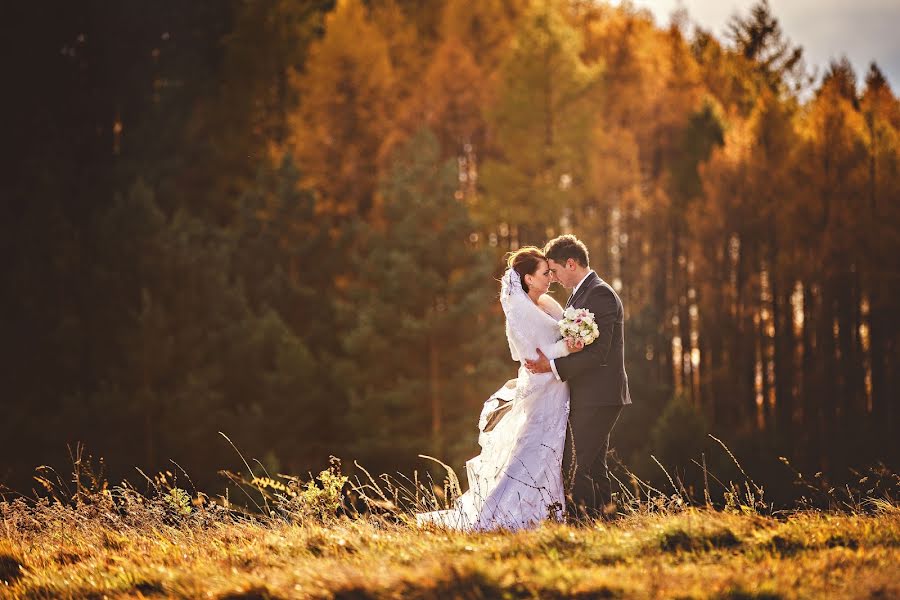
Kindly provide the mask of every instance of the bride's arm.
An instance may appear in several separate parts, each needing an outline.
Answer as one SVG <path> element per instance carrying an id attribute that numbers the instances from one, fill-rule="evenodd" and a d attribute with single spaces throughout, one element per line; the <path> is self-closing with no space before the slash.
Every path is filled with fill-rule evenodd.
<path id="1" fill-rule="evenodd" d="M 506 314 L 506 331 L 513 360 L 519 360 L 524 359 L 533 360 L 537 359 L 537 348 L 550 359 L 568 356 L 570 352 L 564 340 L 559 340 L 551 344 L 540 344 L 534 333 L 542 328 L 546 327 L 546 314 L 542 313 L 542 309 L 522 294 L 511 298 L 504 303 L 504 310 Z M 547 297 L 543 302 L 552 301 L 561 316 L 562 312 L 558 304 L 551 298 Z"/>
<path id="2" fill-rule="evenodd" d="M 549 314 L 554 318 L 558 320 L 562 319 L 563 315 L 563 308 L 553 297 L 547 294 L 542 294 L 539 298 L 539 305 Z"/>
<path id="3" fill-rule="evenodd" d="M 540 295 L 538 302 L 542 309 L 549 314 L 556 320 L 562 319 L 563 314 L 563 310 L 559 303 L 553 298 L 547 294 Z M 563 338 L 552 345 L 541 347 L 541 351 L 550 359 L 554 359 L 568 356 L 570 352 Z"/>
<path id="4" fill-rule="evenodd" d="M 566 343 L 565 339 L 561 339 L 550 345 L 545 345 L 540 348 L 546 357 L 551 360 L 567 356 L 571 353 Z"/>
<path id="5" fill-rule="evenodd" d="M 548 351 L 556 353 L 556 349 L 541 346 L 534 333 L 539 329 L 547 315 L 542 314 L 542 310 L 523 294 L 518 294 L 509 297 L 502 302 L 506 320 L 506 332 L 513 360 L 534 360 L 538 358 L 537 351 L 538 347 L 545 355 Z"/>

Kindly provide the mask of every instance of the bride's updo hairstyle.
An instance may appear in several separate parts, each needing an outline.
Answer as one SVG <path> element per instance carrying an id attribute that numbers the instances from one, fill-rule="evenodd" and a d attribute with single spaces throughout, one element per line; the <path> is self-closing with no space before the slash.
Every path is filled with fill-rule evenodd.
<path id="1" fill-rule="evenodd" d="M 541 262 L 546 260 L 544 253 L 536 247 L 532 246 L 525 246 L 509 254 L 507 264 L 508 268 L 514 269 L 519 275 L 522 285 L 523 290 L 527 293 L 530 289 L 525 281 L 525 275 L 534 275 L 537 271 Z"/>

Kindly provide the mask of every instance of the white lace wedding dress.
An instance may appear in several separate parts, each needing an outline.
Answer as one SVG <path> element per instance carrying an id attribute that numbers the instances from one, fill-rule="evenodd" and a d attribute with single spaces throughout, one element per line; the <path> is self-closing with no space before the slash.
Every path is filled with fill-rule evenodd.
<path id="1" fill-rule="evenodd" d="M 561 519 L 564 511 L 564 499 L 561 468 L 569 407 L 568 384 L 557 381 L 553 373 L 531 374 L 520 364 L 517 378 L 499 390 L 486 402 L 479 421 L 481 454 L 466 462 L 469 489 L 456 500 L 450 509 L 416 514 L 418 525 L 433 524 L 450 528 L 477 531 L 501 528 L 520 529 L 532 526 L 547 518 Z M 559 338 L 558 321 L 562 316 L 562 309 L 555 301 L 542 308 L 535 304 L 522 289 L 518 274 L 510 268 L 502 277 L 501 302 L 506 318 L 506 333 L 513 360 L 537 359 L 537 347 L 551 359 L 569 354 L 564 341 Z M 510 408 L 493 428 L 486 432 L 487 418 L 501 400 L 511 400 Z"/>

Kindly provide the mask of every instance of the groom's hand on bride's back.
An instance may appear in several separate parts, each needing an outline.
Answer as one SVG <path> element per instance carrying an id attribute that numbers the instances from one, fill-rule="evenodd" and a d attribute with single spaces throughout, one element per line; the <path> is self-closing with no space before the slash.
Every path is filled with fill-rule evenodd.
<path id="1" fill-rule="evenodd" d="M 534 360 L 526 359 L 525 363 L 526 369 L 532 373 L 546 373 L 551 371 L 550 363 L 549 360 L 540 349 L 537 349 L 538 359 Z"/>

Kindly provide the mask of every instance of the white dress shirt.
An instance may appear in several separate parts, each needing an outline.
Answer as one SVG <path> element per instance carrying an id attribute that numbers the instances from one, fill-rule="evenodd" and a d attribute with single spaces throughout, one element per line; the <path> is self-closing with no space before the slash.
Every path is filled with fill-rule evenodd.
<path id="1" fill-rule="evenodd" d="M 571 297 L 574 298 L 578 291 L 580 287 L 585 281 L 594 271 L 590 269 L 588 272 L 579 282 L 574 288 L 571 294 Z M 550 365 L 551 369 L 554 375 L 558 381 L 562 381 L 557 371 L 555 364 L 555 359 L 550 359 Z"/>

